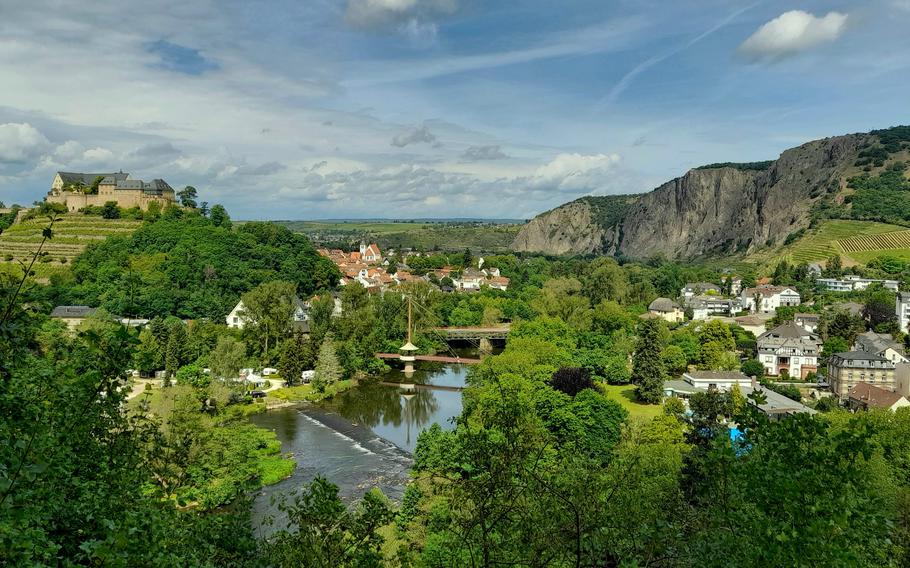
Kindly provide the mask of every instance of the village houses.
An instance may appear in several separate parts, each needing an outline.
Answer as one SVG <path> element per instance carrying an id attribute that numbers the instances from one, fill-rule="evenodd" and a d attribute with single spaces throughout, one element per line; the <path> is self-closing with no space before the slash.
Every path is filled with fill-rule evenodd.
<path id="1" fill-rule="evenodd" d="M 801 299 L 799 294 L 795 288 L 787 286 L 777 286 L 763 285 L 757 287 L 744 289 L 741 294 L 741 302 L 744 309 L 754 312 L 773 313 L 778 307 L 795 306 L 800 305 Z M 758 305 L 755 304 L 758 299 Z"/>
<path id="2" fill-rule="evenodd" d="M 682 308 L 675 302 L 668 298 L 657 298 L 648 305 L 648 315 L 662 319 L 670 323 L 678 323 L 683 321 L 685 317 Z"/>
<path id="3" fill-rule="evenodd" d="M 787 375 L 791 377 L 804 378 L 811 372 L 817 372 L 822 343 L 818 335 L 811 332 L 794 322 L 787 322 L 766 332 L 757 337 L 757 347 L 759 360 L 765 368 L 766 374 L 770 376 L 776 376 Z"/>

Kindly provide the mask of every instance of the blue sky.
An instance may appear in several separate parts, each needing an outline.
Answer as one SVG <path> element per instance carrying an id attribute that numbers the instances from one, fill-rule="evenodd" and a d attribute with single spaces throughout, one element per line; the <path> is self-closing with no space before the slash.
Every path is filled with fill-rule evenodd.
<path id="1" fill-rule="evenodd" d="M 162 177 L 176 187 L 195 185 L 205 201 L 225 203 L 235 218 L 441 217 L 454 216 L 526 218 L 582 195 L 643 192 L 704 162 L 770 160 L 787 148 L 821 137 L 910 123 L 910 0 L 775 1 L 541 0 L 431 0 L 183 1 L 96 3 L 55 0 L 4 5 L 0 35 L 0 201 L 30 203 L 45 193 L 55 171 L 128 171 L 141 178 Z"/>

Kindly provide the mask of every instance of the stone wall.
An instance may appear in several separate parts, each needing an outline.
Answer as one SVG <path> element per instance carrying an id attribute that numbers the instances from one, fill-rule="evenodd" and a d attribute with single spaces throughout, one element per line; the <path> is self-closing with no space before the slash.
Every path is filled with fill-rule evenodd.
<path id="1" fill-rule="evenodd" d="M 102 206 L 109 201 L 116 201 L 119 207 L 126 209 L 138 207 L 145 212 L 152 202 L 158 202 L 162 208 L 174 202 L 173 198 L 166 196 L 157 196 L 144 194 L 143 190 L 118 190 L 101 192 L 95 196 L 72 192 L 64 192 L 57 194 L 51 193 L 45 197 L 45 201 L 51 203 L 63 203 L 71 213 L 89 206 Z"/>

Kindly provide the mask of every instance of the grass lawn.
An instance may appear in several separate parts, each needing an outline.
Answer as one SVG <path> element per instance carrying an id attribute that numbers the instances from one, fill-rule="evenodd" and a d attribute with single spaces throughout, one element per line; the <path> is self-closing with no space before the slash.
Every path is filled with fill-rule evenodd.
<path id="1" fill-rule="evenodd" d="M 637 402 L 635 398 L 635 385 L 603 385 L 603 392 L 609 398 L 616 401 L 628 411 L 630 418 L 635 419 L 642 419 L 648 421 L 662 413 L 662 405 L 648 405 Z"/>
<path id="2" fill-rule="evenodd" d="M 342 380 L 327 386 L 325 392 L 321 393 L 315 391 L 309 384 L 281 388 L 269 392 L 268 395 L 273 398 L 288 401 L 302 401 L 317 402 L 326 399 L 331 398 L 337 394 L 343 392 L 356 385 L 356 381 L 350 380 Z"/>

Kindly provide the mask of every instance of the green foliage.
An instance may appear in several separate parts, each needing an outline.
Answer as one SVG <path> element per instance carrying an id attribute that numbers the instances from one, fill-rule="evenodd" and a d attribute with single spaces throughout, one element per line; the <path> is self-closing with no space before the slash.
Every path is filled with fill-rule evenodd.
<path id="1" fill-rule="evenodd" d="M 707 169 L 732 168 L 743 171 L 763 171 L 768 169 L 776 162 L 773 160 L 766 161 L 752 162 L 743 163 L 727 162 L 710 164 L 694 168 L 700 170 Z"/>
<path id="2" fill-rule="evenodd" d="M 330 337 L 326 337 L 323 341 L 319 349 L 315 367 L 315 375 L 312 381 L 314 389 L 318 392 L 324 392 L 326 387 L 336 382 L 342 378 L 343 374 L 343 368 L 339 362 L 335 347 L 334 340 Z"/>
<path id="3" fill-rule="evenodd" d="M 852 178 L 848 181 L 850 187 L 856 192 L 849 197 L 851 205 L 850 210 L 850 217 L 857 219 L 875 220 L 887 222 L 905 223 L 910 220 L 910 183 L 904 175 L 907 166 L 901 163 L 896 163 L 876 176 L 865 175 Z"/>
<path id="4" fill-rule="evenodd" d="M 765 372 L 765 368 L 759 360 L 752 358 L 743 362 L 740 369 L 743 374 L 749 377 L 763 378 Z"/>
<path id="5" fill-rule="evenodd" d="M 142 315 L 146 317 L 174 315 L 193 319 L 208 318 L 220 321 L 234 306 L 242 294 L 267 281 L 284 280 L 294 283 L 300 295 L 335 286 L 339 277 L 337 270 L 328 259 L 321 258 L 307 240 L 278 226 L 265 223 L 247 223 L 235 231 L 223 226 L 217 227 L 209 220 L 196 215 L 178 220 L 161 219 L 153 223 L 147 223 L 129 237 L 112 237 L 99 244 L 90 246 L 72 265 L 76 282 L 58 291 L 70 304 L 102 305 L 113 313 Z"/>
<path id="6" fill-rule="evenodd" d="M 273 535 L 265 546 L 265 554 L 270 565 L 278 567 L 351 568 L 381 565 L 383 539 L 377 530 L 394 518 L 386 498 L 377 490 L 368 492 L 354 510 L 348 510 L 338 496 L 338 487 L 318 476 L 311 484 L 296 495 L 291 503 L 283 503 L 280 508 L 287 516 L 287 527 Z"/>
<path id="7" fill-rule="evenodd" d="M 637 386 L 636 394 L 641 401 L 651 404 L 659 403 L 663 395 L 663 386 L 666 376 L 662 355 L 666 332 L 662 321 L 654 319 L 641 320 L 638 330 L 638 338 L 633 356 L 633 366 L 631 382 Z"/>
<path id="8" fill-rule="evenodd" d="M 219 336 L 216 344 L 209 357 L 211 370 L 216 377 L 225 378 L 236 378 L 238 375 L 246 360 L 246 347 L 243 342 L 229 336 Z"/>
<path id="9" fill-rule="evenodd" d="M 120 209 L 116 201 L 108 201 L 102 206 L 101 211 L 101 216 L 105 219 L 120 219 Z"/>
<path id="10" fill-rule="evenodd" d="M 679 375 L 687 370 L 688 361 L 686 354 L 680 346 L 676 345 L 669 345 L 663 350 L 662 357 L 664 366 L 668 373 L 672 375 Z"/>

